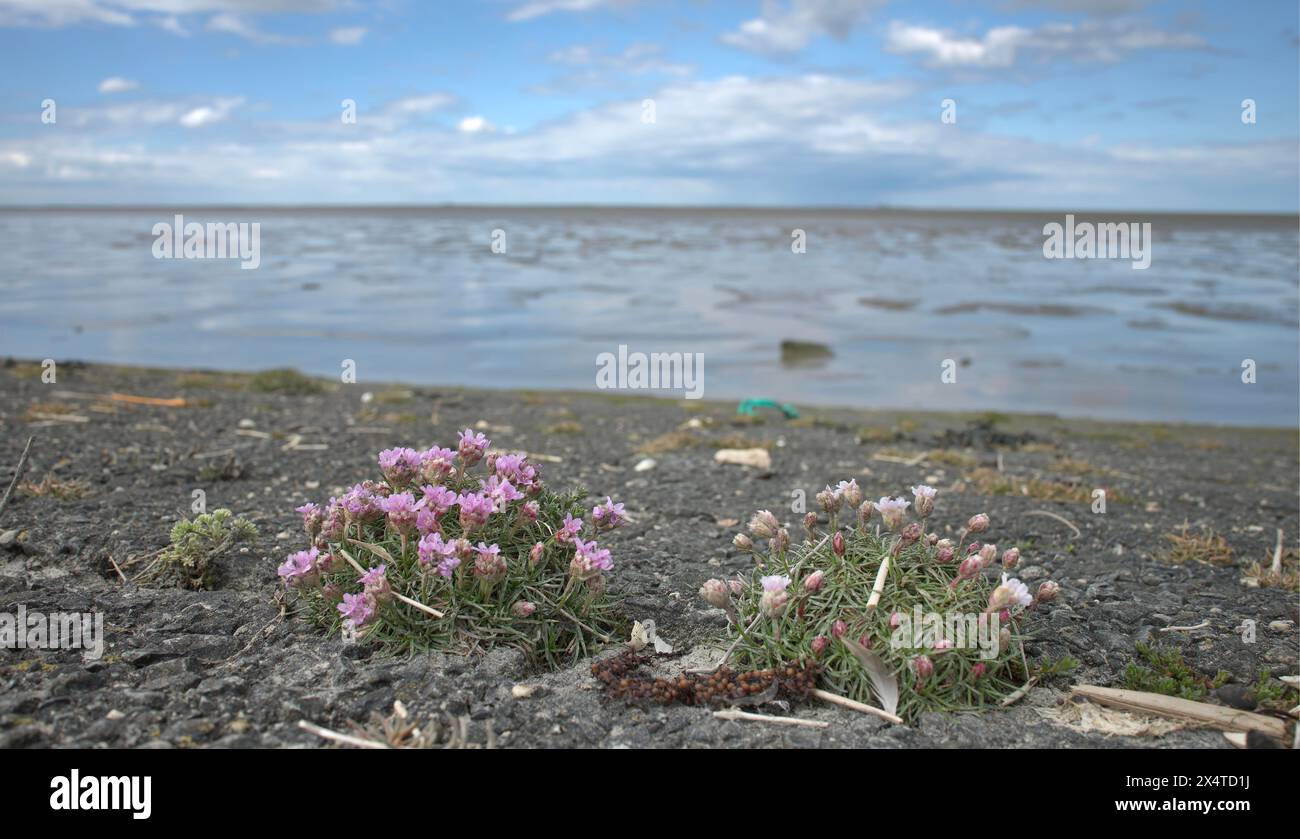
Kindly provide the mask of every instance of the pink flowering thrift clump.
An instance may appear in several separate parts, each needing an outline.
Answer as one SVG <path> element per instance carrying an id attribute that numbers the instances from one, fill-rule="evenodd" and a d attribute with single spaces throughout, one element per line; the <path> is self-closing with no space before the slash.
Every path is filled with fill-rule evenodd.
<path id="1" fill-rule="evenodd" d="M 454 448 L 390 448 L 377 455 L 381 479 L 360 482 L 322 507 L 310 502 L 298 508 L 310 545 L 287 556 L 279 568 L 279 576 L 304 608 L 323 627 L 396 648 L 475 652 L 500 644 L 519 646 L 535 659 L 555 667 L 573 662 L 610 637 L 617 622 L 606 592 L 608 575 L 616 568 L 613 554 L 600 541 L 627 521 L 623 505 L 608 497 L 590 509 L 581 504 L 583 493 L 560 494 L 549 490 L 525 455 L 493 452 L 485 435 L 466 429 Z"/>
<path id="2" fill-rule="evenodd" d="M 756 568 L 743 579 L 705 581 L 699 592 L 706 605 L 724 610 L 735 645 L 731 665 L 765 669 L 811 660 L 819 665 L 819 688 L 862 702 L 885 704 L 875 691 L 867 668 L 885 669 L 898 686 L 897 714 L 907 720 L 924 711 L 972 709 L 994 705 L 1033 677 L 1023 647 L 1026 626 L 1059 595 L 1059 586 L 1048 580 L 1034 591 L 1014 576 L 1021 561 L 1021 550 L 982 541 L 990 528 L 989 517 L 981 513 L 946 530 L 956 538 L 946 538 L 932 521 L 939 492 L 926 485 L 913 486 L 907 494 L 868 499 L 852 480 L 816 494 L 829 524 L 813 512 L 801 518 L 804 539 L 797 542 L 772 512 L 759 511 L 732 544 L 753 556 Z"/>

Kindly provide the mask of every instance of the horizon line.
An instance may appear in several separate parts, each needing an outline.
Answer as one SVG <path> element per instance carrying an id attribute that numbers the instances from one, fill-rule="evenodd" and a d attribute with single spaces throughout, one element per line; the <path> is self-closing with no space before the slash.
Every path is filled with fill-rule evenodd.
<path id="1" fill-rule="evenodd" d="M 544 210 L 573 211 L 578 210 L 760 212 L 810 212 L 993 215 L 1067 215 L 1084 216 L 1125 214 L 1163 216 L 1300 219 L 1300 209 L 1287 211 L 1266 210 L 1140 209 L 990 208 L 922 206 L 810 204 L 800 205 L 754 204 L 636 204 L 606 203 L 348 203 L 338 202 L 316 203 L 174 202 L 170 203 L 80 203 L 0 204 L 0 211 L 143 211 L 187 209 L 242 209 L 323 211 L 352 210 L 471 210 Z"/>

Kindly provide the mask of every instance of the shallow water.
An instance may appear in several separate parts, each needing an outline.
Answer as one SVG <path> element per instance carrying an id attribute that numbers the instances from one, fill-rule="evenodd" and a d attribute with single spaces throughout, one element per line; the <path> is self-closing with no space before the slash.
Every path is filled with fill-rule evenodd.
<path id="1" fill-rule="evenodd" d="M 594 389 L 598 355 L 626 344 L 630 351 L 704 353 L 704 398 L 768 397 L 795 403 L 900 408 L 1030 411 L 1076 416 L 1290 426 L 1300 423 L 1299 239 L 1296 218 L 1115 215 L 1103 220 L 1152 222 L 1152 265 L 1135 271 L 1128 260 L 1044 259 L 1042 225 L 1064 214 L 984 214 L 873 211 L 633 209 L 208 209 L 184 210 L 187 222 L 260 222 L 260 268 L 242 271 L 237 260 L 156 260 L 152 225 L 171 221 L 174 210 L 0 210 L 5 257 L 0 265 L 0 355 L 242 370 L 286 365 L 333 377 L 345 358 L 356 361 L 359 383 L 390 381 L 505 387 Z M 824 342 L 834 355 L 800 364 L 781 361 L 783 339 Z M 807 231 L 807 253 L 791 253 L 793 228 Z M 506 231 L 506 254 L 490 250 L 494 228 Z M 1256 384 L 1242 384 L 1242 361 L 1256 361 Z M 943 360 L 955 362 L 956 383 L 941 382 Z"/>

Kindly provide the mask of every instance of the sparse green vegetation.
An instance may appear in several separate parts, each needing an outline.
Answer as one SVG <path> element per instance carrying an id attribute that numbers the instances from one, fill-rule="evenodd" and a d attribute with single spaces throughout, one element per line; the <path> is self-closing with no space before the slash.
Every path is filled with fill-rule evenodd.
<path id="1" fill-rule="evenodd" d="M 182 520 L 173 527 L 170 536 L 170 545 L 149 565 L 142 570 L 137 578 L 145 581 L 169 583 L 192 589 L 211 589 L 216 581 L 215 561 L 238 544 L 252 540 L 257 534 L 256 528 L 252 523 L 233 515 L 229 509 L 217 509 L 211 513 L 203 514 L 191 520 Z"/>
<path id="2" fill-rule="evenodd" d="M 1158 560 L 1172 564 L 1181 565 L 1189 562 L 1217 566 L 1231 565 L 1233 558 L 1233 551 L 1224 538 L 1209 528 L 1204 528 L 1196 534 L 1189 533 L 1189 526 L 1185 523 L 1179 532 L 1165 535 L 1169 546 L 1155 555 Z"/>
<path id="3" fill-rule="evenodd" d="M 1137 642 L 1135 646 L 1136 656 L 1124 670 L 1123 685 L 1126 689 L 1149 692 L 1198 701 L 1203 700 L 1209 691 L 1226 683 L 1231 674 L 1221 671 L 1212 678 L 1198 674 L 1185 663 L 1182 652 L 1175 648 Z"/>
<path id="4" fill-rule="evenodd" d="M 253 375 L 249 382 L 249 387 L 252 391 L 287 395 L 309 395 L 324 392 L 324 385 L 318 380 L 307 376 L 293 368 L 280 368 L 260 372 Z"/>

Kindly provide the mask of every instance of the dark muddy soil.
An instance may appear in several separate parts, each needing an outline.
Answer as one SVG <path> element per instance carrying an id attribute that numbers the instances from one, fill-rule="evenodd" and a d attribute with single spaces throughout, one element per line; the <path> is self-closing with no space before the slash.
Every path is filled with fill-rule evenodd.
<path id="1" fill-rule="evenodd" d="M 515 747 L 826 747 L 1227 746 L 1218 731 L 1182 730 L 1156 737 L 1111 736 L 1064 726 L 1058 708 L 1071 681 L 1118 685 L 1140 639 L 1177 646 L 1196 672 L 1249 684 L 1263 671 L 1297 673 L 1296 592 L 1242 585 L 1243 567 L 1271 555 L 1279 527 L 1294 548 L 1298 530 L 1296 432 L 1103 423 L 1020 416 L 1001 417 L 821 410 L 797 420 L 736 418 L 734 406 L 584 394 L 485 392 L 327 382 L 320 393 L 262 392 L 248 376 L 61 364 L 56 383 L 44 383 L 35 364 L 10 362 L 0 372 L 0 488 L 4 489 L 29 434 L 36 438 L 24 483 L 0 519 L 0 612 L 98 610 L 106 616 L 107 649 L 98 661 L 71 650 L 0 649 L 0 746 L 191 747 L 322 746 L 325 742 L 297 727 L 300 719 L 342 731 L 401 700 L 416 719 L 468 717 L 468 743 Z M 439 655 L 387 659 L 282 615 L 275 565 L 305 544 L 295 506 L 376 474 L 374 455 L 383 447 L 454 442 L 455 430 L 482 422 L 495 446 L 542 455 L 547 480 L 624 500 L 635 522 L 611 538 L 617 567 L 611 581 L 629 619 L 652 619 L 688 662 L 716 656 L 726 619 L 695 596 L 703 580 L 747 567 L 730 538 L 755 508 L 769 508 L 794 524 L 790 494 L 854 476 L 870 496 L 898 492 L 919 481 L 940 487 L 938 521 L 956 526 L 978 511 L 993 517 L 989 541 L 1022 547 L 1022 579 L 1059 581 L 1062 596 L 1036 625 L 1031 658 L 1074 657 L 1080 670 L 1034 691 L 1016 707 L 975 714 L 925 716 L 906 728 L 823 704 L 800 707 L 798 714 L 832 723 L 823 731 L 716 720 L 705 708 L 628 706 L 603 700 L 587 664 L 542 674 L 511 650 L 472 660 Z M 189 515 L 196 489 L 205 492 L 207 509 L 227 507 L 259 526 L 255 545 L 222 561 L 215 591 L 182 591 L 125 582 L 159 549 L 177 518 Z M 1184 524 L 1221 533 L 1234 551 L 1230 565 L 1170 564 L 1157 556 Z M 714 464 L 715 448 L 749 443 L 771 447 L 771 472 Z M 159 407 L 107 399 L 109 393 L 185 398 L 187 407 Z M 1105 513 L 1092 512 L 1092 490 L 1107 490 Z M 1257 627 L 1253 644 L 1236 629 L 1249 620 Z M 536 688 L 526 697 L 511 691 L 520 683 Z"/>

